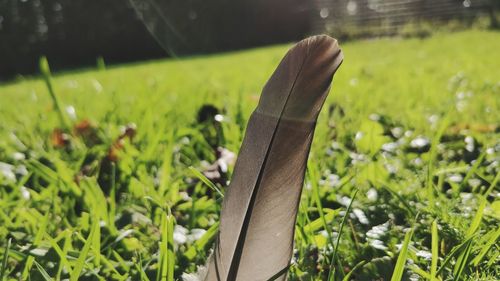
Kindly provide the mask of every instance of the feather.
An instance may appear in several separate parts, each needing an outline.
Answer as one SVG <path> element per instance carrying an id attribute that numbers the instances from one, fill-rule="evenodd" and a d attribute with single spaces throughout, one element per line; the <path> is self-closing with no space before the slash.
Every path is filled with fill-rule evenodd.
<path id="1" fill-rule="evenodd" d="M 249 120 L 246 132 L 234 170 L 233 177 L 223 202 L 219 230 L 213 255 L 208 264 L 208 273 L 205 281 L 234 281 L 285 280 L 292 254 L 294 229 L 309 151 L 318 115 L 329 91 L 333 75 L 341 64 L 343 56 L 336 39 L 323 35 L 308 38 L 298 43 L 288 52 L 264 87 L 259 103 Z"/>

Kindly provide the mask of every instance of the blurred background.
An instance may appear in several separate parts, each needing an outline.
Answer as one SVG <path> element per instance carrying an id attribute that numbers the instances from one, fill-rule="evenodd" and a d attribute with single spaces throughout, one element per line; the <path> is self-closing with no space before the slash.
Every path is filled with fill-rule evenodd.
<path id="1" fill-rule="evenodd" d="M 452 29 L 461 29 L 475 25 L 498 27 L 497 15 L 500 1 L 494 0 L 299 0 L 242 0 L 238 1 L 220 0 L 163 1 L 91 0 L 0 0 L 0 80 L 10 79 L 18 75 L 36 73 L 38 58 L 43 55 L 49 58 L 52 68 L 58 70 L 94 65 L 97 58 L 102 57 L 108 63 L 121 63 L 170 56 L 210 53 L 292 41 L 304 37 L 309 34 L 328 33 L 342 39 L 379 36 L 425 36 L 438 26 L 445 26 Z M 147 32 L 148 27 L 154 36 Z"/>

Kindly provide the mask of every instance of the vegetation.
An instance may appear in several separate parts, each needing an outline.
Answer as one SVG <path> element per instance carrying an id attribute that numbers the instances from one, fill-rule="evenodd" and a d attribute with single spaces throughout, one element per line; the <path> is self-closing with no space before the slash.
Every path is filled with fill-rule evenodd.
<path id="1" fill-rule="evenodd" d="M 226 189 L 248 117 L 258 101 L 260 90 L 289 46 L 277 46 L 230 54 L 153 62 L 106 68 L 101 58 L 98 69 L 51 76 L 47 61 L 41 60 L 41 76 L 1 85 L 0 94 L 0 280 L 197 280 L 193 274 L 206 260 L 216 233 L 222 195 Z M 343 45 L 345 60 L 335 79 L 332 92 L 319 119 L 311 154 L 296 230 L 295 252 L 289 280 L 488 280 L 500 279 L 500 231 L 499 168 L 500 158 L 500 69 L 500 37 L 496 32 L 468 31 L 451 34 L 438 34 L 425 39 L 388 39 L 350 42 Z"/>

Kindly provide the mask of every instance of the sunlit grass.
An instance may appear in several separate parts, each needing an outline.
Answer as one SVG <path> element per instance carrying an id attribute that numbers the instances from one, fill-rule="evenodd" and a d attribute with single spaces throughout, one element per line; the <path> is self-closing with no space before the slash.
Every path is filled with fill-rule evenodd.
<path id="1" fill-rule="evenodd" d="M 117 66 L 105 66 L 102 58 L 95 69 L 52 75 L 42 59 L 41 77 L 25 78 L 0 86 L 0 277 L 4 280 L 181 280 L 182 274 L 187 280 L 206 260 L 217 232 L 220 206 L 243 135 L 246 121 L 257 104 L 261 88 L 289 46 L 277 46 L 235 53 Z M 318 121 L 297 222 L 294 257 L 289 272 L 290 280 L 379 280 L 407 280 L 411 277 L 427 280 L 494 280 L 500 278 L 499 220 L 500 104 L 500 36 L 497 32 L 469 31 L 453 34 L 439 34 L 424 40 L 385 39 L 342 43 L 346 59 L 335 77 L 333 88 Z M 219 110 L 204 117 L 198 110 L 209 103 Z"/>

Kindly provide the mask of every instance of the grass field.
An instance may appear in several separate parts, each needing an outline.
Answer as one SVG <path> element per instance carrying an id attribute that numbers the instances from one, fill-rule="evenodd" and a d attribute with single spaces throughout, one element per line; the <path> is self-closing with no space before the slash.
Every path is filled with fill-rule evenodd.
<path id="1" fill-rule="evenodd" d="M 209 255 L 217 225 L 221 196 L 217 190 L 224 193 L 243 135 L 246 121 L 258 101 L 260 90 L 289 46 L 277 46 L 235 53 L 143 63 L 36 77 L 0 85 L 0 280 L 197 280 L 193 274 Z M 426 39 L 385 39 L 342 43 L 346 59 L 335 77 L 333 89 L 320 116 L 309 162 L 296 231 L 295 253 L 289 275 L 290 280 L 345 280 L 500 280 L 500 186 L 500 32 L 465 31 L 451 34 L 438 34 Z M 43 77 L 53 87 L 51 95 Z"/>

